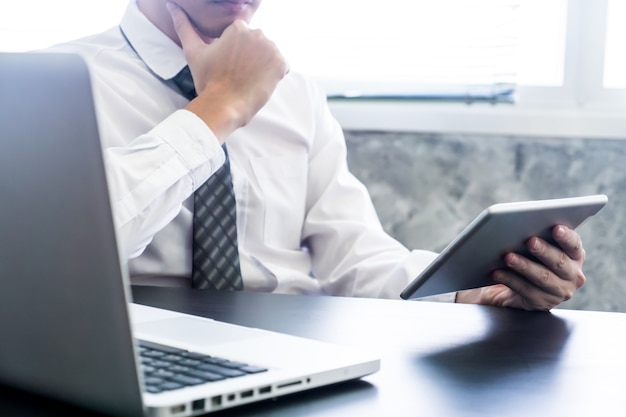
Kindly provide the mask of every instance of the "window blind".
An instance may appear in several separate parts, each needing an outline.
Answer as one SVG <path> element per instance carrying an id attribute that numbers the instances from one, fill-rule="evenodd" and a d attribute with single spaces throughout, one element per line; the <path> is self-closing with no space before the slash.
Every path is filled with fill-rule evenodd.
<path id="1" fill-rule="evenodd" d="M 516 82 L 517 16 L 520 0 L 388 0 L 384 2 L 356 0 L 317 0 L 313 3 L 288 0 L 264 0 L 255 22 L 281 49 L 294 69 L 305 73 L 317 79 L 331 99 L 349 99 L 438 100 L 471 102 L 486 101 L 496 103 L 513 101 Z"/>

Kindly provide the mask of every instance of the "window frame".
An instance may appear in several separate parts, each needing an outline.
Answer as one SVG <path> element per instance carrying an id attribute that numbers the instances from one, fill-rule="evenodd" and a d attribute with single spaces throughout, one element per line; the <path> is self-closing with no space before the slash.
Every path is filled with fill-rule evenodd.
<path id="1" fill-rule="evenodd" d="M 607 24 L 608 0 L 567 0 L 564 75 L 563 87 L 518 86 L 516 103 L 512 105 L 477 103 L 469 105 L 458 103 L 432 103 L 385 100 L 328 100 L 331 110 L 345 130 L 378 130 L 393 131 L 478 133 L 491 134 L 572 137 L 609 138 L 626 138 L 626 89 L 607 89 L 603 87 L 605 37 Z"/>

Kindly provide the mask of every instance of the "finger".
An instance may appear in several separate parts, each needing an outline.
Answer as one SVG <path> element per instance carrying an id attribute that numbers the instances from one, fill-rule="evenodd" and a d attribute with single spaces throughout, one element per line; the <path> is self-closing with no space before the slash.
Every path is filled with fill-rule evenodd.
<path id="1" fill-rule="evenodd" d="M 497 284 L 502 284 L 509 288 L 514 294 L 509 296 L 502 302 L 502 306 L 522 308 L 528 310 L 532 310 L 547 311 L 554 307 L 567 298 L 564 296 L 547 292 L 513 271 L 500 269 L 493 272 L 492 277 Z"/>
<path id="2" fill-rule="evenodd" d="M 573 261 L 565 262 L 567 271 L 557 273 L 551 270 L 545 265 L 537 263 L 517 254 L 510 253 L 505 256 L 504 261 L 509 270 L 502 270 L 493 276 L 494 281 L 508 286 L 527 300 L 533 300 L 532 303 L 559 303 L 572 297 L 577 288 L 584 284 L 584 276 L 571 271 L 581 271 L 577 269 L 572 269 Z M 562 256 L 566 257 L 566 255 L 553 246 L 545 244 L 555 251 L 560 252 Z"/>
<path id="3" fill-rule="evenodd" d="M 231 25 L 238 28 L 240 27 L 242 28 L 249 29 L 249 25 L 248 24 L 245 20 L 241 19 L 235 19 Z M 256 29 L 256 31 L 261 31 L 260 29 Z"/>
<path id="4" fill-rule="evenodd" d="M 575 231 L 563 225 L 558 225 L 553 228 L 552 233 L 553 237 L 567 255 L 571 258 L 578 261 L 583 261 L 585 257 L 585 251 L 582 244 L 582 240 L 579 234 Z"/>
<path id="5" fill-rule="evenodd" d="M 548 269 L 555 275 L 556 279 L 554 280 L 557 290 L 561 291 L 562 280 L 574 283 L 577 289 L 584 285 L 586 279 L 581 269 L 585 255 L 580 238 L 576 232 L 566 228 L 559 230 L 555 228 L 553 233 L 560 236 L 564 243 L 558 245 L 566 247 L 563 249 L 536 237 L 530 239 L 527 246 L 530 253 L 542 263 L 539 267 Z M 571 257 L 576 255 L 578 259 Z"/>
<path id="6" fill-rule="evenodd" d="M 196 50 L 201 47 L 204 43 L 201 37 L 197 34 L 186 13 L 175 3 L 168 1 L 166 5 L 170 14 L 171 15 L 175 30 L 179 38 L 182 47 L 185 52 Z"/>
<path id="7" fill-rule="evenodd" d="M 510 273 L 498 276 L 497 278 L 505 278 L 509 281 L 518 281 L 518 276 L 521 283 L 515 287 L 521 289 L 526 286 L 533 286 L 551 294 L 558 294 L 560 285 L 558 277 L 543 265 L 534 262 L 527 258 L 514 253 L 508 253 L 504 258 L 505 265 L 510 269 Z M 508 285 L 507 281 L 503 283 Z"/>

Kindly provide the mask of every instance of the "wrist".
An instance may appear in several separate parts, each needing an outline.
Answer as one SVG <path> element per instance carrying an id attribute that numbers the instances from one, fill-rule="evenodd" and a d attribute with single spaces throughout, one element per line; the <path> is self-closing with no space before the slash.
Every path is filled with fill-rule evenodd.
<path id="1" fill-rule="evenodd" d="M 460 291 L 457 292 L 455 301 L 456 303 L 471 304 L 480 304 L 482 292 L 482 288 L 475 288 L 477 289 L 472 289 Z"/>
<path id="2" fill-rule="evenodd" d="M 247 124 L 246 116 L 239 110 L 237 105 L 228 104 L 228 100 L 221 100 L 207 99 L 205 94 L 197 97 L 186 106 L 186 109 L 197 115 L 208 126 L 218 139 L 222 143 L 237 129 Z"/>

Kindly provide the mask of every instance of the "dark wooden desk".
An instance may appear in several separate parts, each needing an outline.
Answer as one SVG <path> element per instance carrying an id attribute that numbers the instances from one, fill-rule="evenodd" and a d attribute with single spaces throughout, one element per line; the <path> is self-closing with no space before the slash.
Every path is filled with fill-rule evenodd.
<path id="1" fill-rule="evenodd" d="M 230 416 L 404 416 L 551 416 L 626 416 L 626 314 L 555 310 L 551 313 L 532 313 L 515 310 L 452 304 L 240 293 L 222 294 L 135 287 L 134 295 L 137 302 L 177 310 L 230 322 L 374 350 L 382 355 L 381 371 L 362 380 L 224 413 Z"/>
<path id="2" fill-rule="evenodd" d="M 214 416 L 320 416 L 329 417 L 466 416 L 529 417 L 626 416 L 626 314 L 555 310 L 551 313 L 535 313 L 477 306 L 419 302 L 241 293 L 219 293 L 174 289 L 135 287 L 132 292 L 136 302 L 209 317 L 229 322 L 268 329 L 371 350 L 379 353 L 382 359 L 382 370 L 363 379 L 218 413 Z M 8 403 L 6 398 L 0 397 L 0 415 L 64 416 L 65 409 L 56 406 L 55 413 L 5 413 L 21 409 Z"/>

